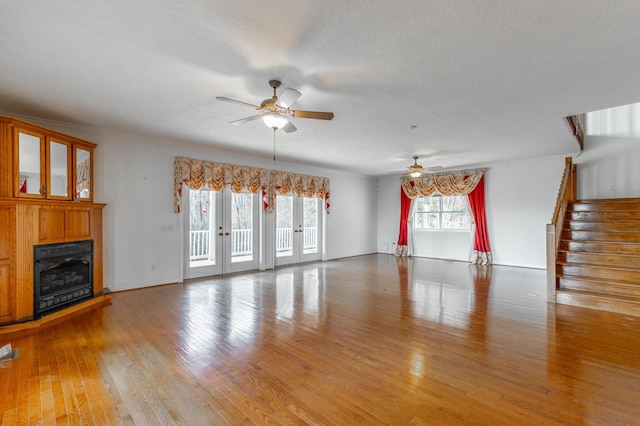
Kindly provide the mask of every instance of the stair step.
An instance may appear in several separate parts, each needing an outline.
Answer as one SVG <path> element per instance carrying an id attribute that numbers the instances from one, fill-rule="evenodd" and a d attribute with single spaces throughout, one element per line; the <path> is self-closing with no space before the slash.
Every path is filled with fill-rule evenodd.
<path id="1" fill-rule="evenodd" d="M 640 243 L 626 242 L 602 241 L 586 241 L 560 240 L 559 249 L 563 250 L 583 252 L 592 252 L 616 254 L 635 255 L 640 255 Z"/>
<path id="2" fill-rule="evenodd" d="M 568 208 L 569 211 L 605 211 L 628 210 L 640 210 L 640 199 L 612 199 L 610 200 L 587 200 L 569 203 Z"/>
<path id="3" fill-rule="evenodd" d="M 636 210 L 632 210 L 588 211 L 569 211 L 567 214 L 567 218 L 571 220 L 607 221 L 612 220 L 640 220 L 640 209 Z"/>
<path id="4" fill-rule="evenodd" d="M 597 241 L 604 241 L 627 242 L 640 243 L 640 231 L 613 232 L 609 231 L 587 230 L 563 230 L 562 232 L 561 239 L 566 240 L 584 241 L 588 240 Z"/>
<path id="5" fill-rule="evenodd" d="M 602 203 L 607 204 L 624 203 L 622 204 L 629 203 L 640 203 L 640 197 L 632 197 L 630 198 L 612 198 L 590 199 L 583 199 L 577 200 L 573 203 Z"/>
<path id="6" fill-rule="evenodd" d="M 591 266 L 600 265 L 598 266 L 615 267 L 640 268 L 640 256 L 613 253 L 591 252 L 586 252 L 559 250 L 557 258 L 558 262 L 561 262 L 575 264 L 587 264 Z"/>
<path id="7" fill-rule="evenodd" d="M 638 299 L 640 300 L 640 285 L 620 282 L 616 282 L 593 280 L 584 279 L 579 277 L 570 277 L 558 277 L 559 289 L 564 290 L 569 290 L 586 292 L 591 293 L 596 293 L 612 297 L 629 298 L 633 300 Z"/>
<path id="8" fill-rule="evenodd" d="M 636 267 L 610 266 L 594 265 L 575 263 L 569 263 L 557 261 L 556 272 L 557 277 L 564 276 L 580 277 L 588 279 L 602 280 L 620 282 L 636 283 L 640 284 L 640 268 Z"/>
<path id="9" fill-rule="evenodd" d="M 556 293 L 556 301 L 557 303 L 612 312 L 629 315 L 640 316 L 640 298 L 628 298 L 624 299 L 604 294 L 572 290 L 558 290 Z"/>
<path id="10" fill-rule="evenodd" d="M 619 220 L 597 221 L 569 220 L 565 220 L 563 227 L 564 230 L 584 230 L 607 231 L 617 232 L 638 231 L 640 230 L 640 221 L 636 220 Z"/>

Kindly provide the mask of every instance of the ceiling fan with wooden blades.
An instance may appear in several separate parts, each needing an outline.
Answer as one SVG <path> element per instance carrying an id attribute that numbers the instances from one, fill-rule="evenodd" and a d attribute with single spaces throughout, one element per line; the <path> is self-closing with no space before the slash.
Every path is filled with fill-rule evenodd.
<path id="1" fill-rule="evenodd" d="M 442 169 L 442 167 L 440 166 L 424 167 L 417 163 L 419 156 L 413 156 L 414 164 L 409 166 L 407 174 L 413 177 L 420 177 L 421 175 L 431 171 Z"/>
<path id="2" fill-rule="evenodd" d="M 291 117 L 300 118 L 330 120 L 335 116 L 332 112 L 325 112 L 298 110 L 289 109 L 297 100 L 302 94 L 298 91 L 287 86 L 278 98 L 277 94 L 277 90 L 280 86 L 281 82 L 277 80 L 270 80 L 269 84 L 273 89 L 273 96 L 262 101 L 260 105 L 253 104 L 232 99 L 225 97 L 216 97 L 217 100 L 234 103 L 250 107 L 258 111 L 258 114 L 248 117 L 230 122 L 230 124 L 237 125 L 259 119 L 262 119 L 267 126 L 275 130 L 282 129 L 288 133 L 298 130 L 291 121 Z"/>
<path id="3" fill-rule="evenodd" d="M 424 174 L 433 171 L 437 170 L 442 169 L 442 166 L 424 167 L 417 163 L 419 156 L 413 156 L 414 164 L 410 165 L 406 171 L 396 172 L 390 172 L 393 173 L 404 173 L 409 176 L 415 178 L 419 177 Z"/>

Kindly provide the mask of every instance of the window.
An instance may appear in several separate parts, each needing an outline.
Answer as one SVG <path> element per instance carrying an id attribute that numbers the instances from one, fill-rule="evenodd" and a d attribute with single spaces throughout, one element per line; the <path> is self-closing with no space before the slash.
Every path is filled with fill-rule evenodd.
<path id="1" fill-rule="evenodd" d="M 471 222 L 470 216 L 468 212 L 464 196 L 438 196 L 422 197 L 417 198 L 415 202 L 417 203 L 415 211 L 414 228 L 417 229 L 440 230 L 452 230 L 469 231 Z"/>

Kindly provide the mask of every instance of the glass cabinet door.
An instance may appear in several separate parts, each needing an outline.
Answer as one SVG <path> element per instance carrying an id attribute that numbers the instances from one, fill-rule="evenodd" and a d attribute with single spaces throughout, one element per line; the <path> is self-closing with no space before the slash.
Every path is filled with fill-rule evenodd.
<path id="1" fill-rule="evenodd" d="M 92 184 L 91 179 L 92 159 L 90 150 L 76 147 L 75 152 L 75 199 L 90 201 L 92 198 Z"/>
<path id="2" fill-rule="evenodd" d="M 44 180 L 45 175 L 44 170 L 44 137 L 36 133 L 27 132 L 20 129 L 16 129 L 16 139 L 17 147 L 16 152 L 17 156 L 16 161 L 17 166 L 16 175 L 16 190 L 15 195 L 19 197 L 39 197 L 44 196 L 43 190 L 45 189 Z"/>
<path id="3" fill-rule="evenodd" d="M 69 168 L 71 160 L 71 143 L 55 140 L 47 140 L 48 173 L 47 178 L 48 198 L 71 199 L 70 188 Z"/>

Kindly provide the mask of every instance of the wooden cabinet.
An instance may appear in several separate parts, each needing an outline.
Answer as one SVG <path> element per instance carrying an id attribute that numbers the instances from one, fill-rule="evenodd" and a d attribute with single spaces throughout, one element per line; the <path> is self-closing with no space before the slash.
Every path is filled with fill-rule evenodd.
<path id="1" fill-rule="evenodd" d="M 65 135 L 19 120 L 7 117 L 0 117 L 0 123 L 3 127 L 0 152 L 13 159 L 11 166 L 0 163 L 0 168 L 12 169 L 12 173 L 4 181 L 0 180 L 0 196 L 10 196 L 18 198 L 28 198 L 72 201 L 93 201 L 93 151 L 96 145 L 92 143 Z"/>
<path id="2" fill-rule="evenodd" d="M 43 244 L 53 242 L 73 241 L 77 240 L 88 239 L 91 237 L 91 225 L 92 213 L 91 208 L 87 207 L 51 206 L 44 206 L 39 209 L 39 243 Z"/>
<path id="3" fill-rule="evenodd" d="M 0 116 L 0 326 L 34 319 L 34 245 L 93 240 L 93 285 L 94 295 L 103 294 L 102 210 L 105 205 L 93 202 L 93 155 L 95 144 L 50 130 L 18 119 Z"/>
<path id="4" fill-rule="evenodd" d="M 12 310 L 14 298 L 12 292 L 12 284 L 15 280 L 15 207 L 10 205 L 0 205 L 0 323 L 8 322 L 13 319 L 13 314 Z"/>

